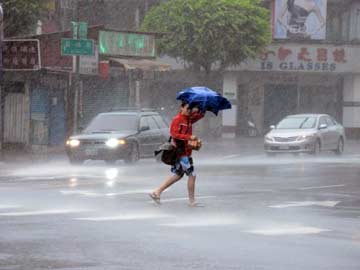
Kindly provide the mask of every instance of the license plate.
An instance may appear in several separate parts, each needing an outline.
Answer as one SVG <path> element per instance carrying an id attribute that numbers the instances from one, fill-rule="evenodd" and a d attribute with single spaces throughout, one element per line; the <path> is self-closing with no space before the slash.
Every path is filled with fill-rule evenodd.
<path id="1" fill-rule="evenodd" d="M 98 152 L 97 149 L 85 149 L 85 154 L 89 156 L 93 156 L 97 155 Z"/>
<path id="2" fill-rule="evenodd" d="M 282 150 L 288 150 L 289 148 L 289 146 L 279 146 L 279 149 Z"/>

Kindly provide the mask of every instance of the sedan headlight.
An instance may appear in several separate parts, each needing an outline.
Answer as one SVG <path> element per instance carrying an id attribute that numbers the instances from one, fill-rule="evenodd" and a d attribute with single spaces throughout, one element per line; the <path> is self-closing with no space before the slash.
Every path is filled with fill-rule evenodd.
<path id="1" fill-rule="evenodd" d="M 309 134 L 311 135 L 302 135 L 298 137 L 297 141 L 303 141 L 311 139 L 314 137 L 314 134 Z"/>
<path id="2" fill-rule="evenodd" d="M 119 140 L 119 139 L 112 138 L 106 141 L 106 145 L 111 148 L 115 148 L 119 146 L 119 145 L 123 145 L 126 144 L 126 141 L 122 139 Z"/>
<path id="3" fill-rule="evenodd" d="M 265 140 L 269 142 L 273 142 L 273 138 L 271 136 L 267 135 L 266 137 L 265 135 Z"/>
<path id="4" fill-rule="evenodd" d="M 67 141 L 66 144 L 67 145 L 71 147 L 78 147 L 80 145 L 80 141 L 76 139 L 71 139 Z"/>

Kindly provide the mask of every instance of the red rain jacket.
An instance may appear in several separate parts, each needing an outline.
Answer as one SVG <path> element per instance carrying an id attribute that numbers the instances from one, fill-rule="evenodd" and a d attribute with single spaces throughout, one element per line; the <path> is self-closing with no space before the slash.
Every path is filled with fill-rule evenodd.
<path id="1" fill-rule="evenodd" d="M 189 116 L 186 116 L 180 113 L 173 118 L 173 119 L 170 126 L 170 133 L 173 139 L 173 143 L 180 149 L 179 153 L 179 157 L 186 156 L 191 156 L 192 152 L 192 150 L 188 145 L 188 140 L 191 138 L 192 134 L 192 124 L 196 122 L 204 117 L 204 114 L 200 113 L 194 113 Z"/>

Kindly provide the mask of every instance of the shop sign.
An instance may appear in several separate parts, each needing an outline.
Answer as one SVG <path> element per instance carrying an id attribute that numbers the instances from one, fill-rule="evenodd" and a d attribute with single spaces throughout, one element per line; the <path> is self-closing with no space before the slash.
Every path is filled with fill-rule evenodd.
<path id="1" fill-rule="evenodd" d="M 23 39 L 21 40 L 4 40 L 2 50 L 3 66 L 3 70 L 13 71 L 22 70 L 38 70 L 41 68 L 40 57 L 40 51 L 39 40 L 33 39 Z"/>
<path id="2" fill-rule="evenodd" d="M 350 46 L 315 45 L 308 45 L 281 44 L 277 45 L 271 45 L 255 60 L 250 60 L 240 66 L 242 70 L 267 71 L 303 72 L 316 72 L 339 73 L 351 72 L 356 74 L 360 69 L 360 61 L 357 60 L 360 53 L 360 47 Z"/>
<path id="3" fill-rule="evenodd" d="M 155 43 L 155 36 L 150 34 L 128 33 L 124 32 L 104 31 L 99 31 L 99 53 L 103 55 L 116 56 L 128 56 L 149 57 L 153 58 L 156 56 Z"/>

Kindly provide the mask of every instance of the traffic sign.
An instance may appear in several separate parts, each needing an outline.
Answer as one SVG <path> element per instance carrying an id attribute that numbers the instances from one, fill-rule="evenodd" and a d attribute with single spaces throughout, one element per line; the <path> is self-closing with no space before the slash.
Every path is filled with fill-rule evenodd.
<path id="1" fill-rule="evenodd" d="M 73 39 L 87 39 L 88 27 L 88 23 L 86 22 L 78 22 L 72 21 L 71 23 L 72 29 Z"/>
<path id="2" fill-rule="evenodd" d="M 78 39 L 61 39 L 61 54 L 64 56 L 75 56 L 88 55 L 86 56 L 94 55 L 94 40 L 88 39 L 82 39 L 76 40 Z"/>

